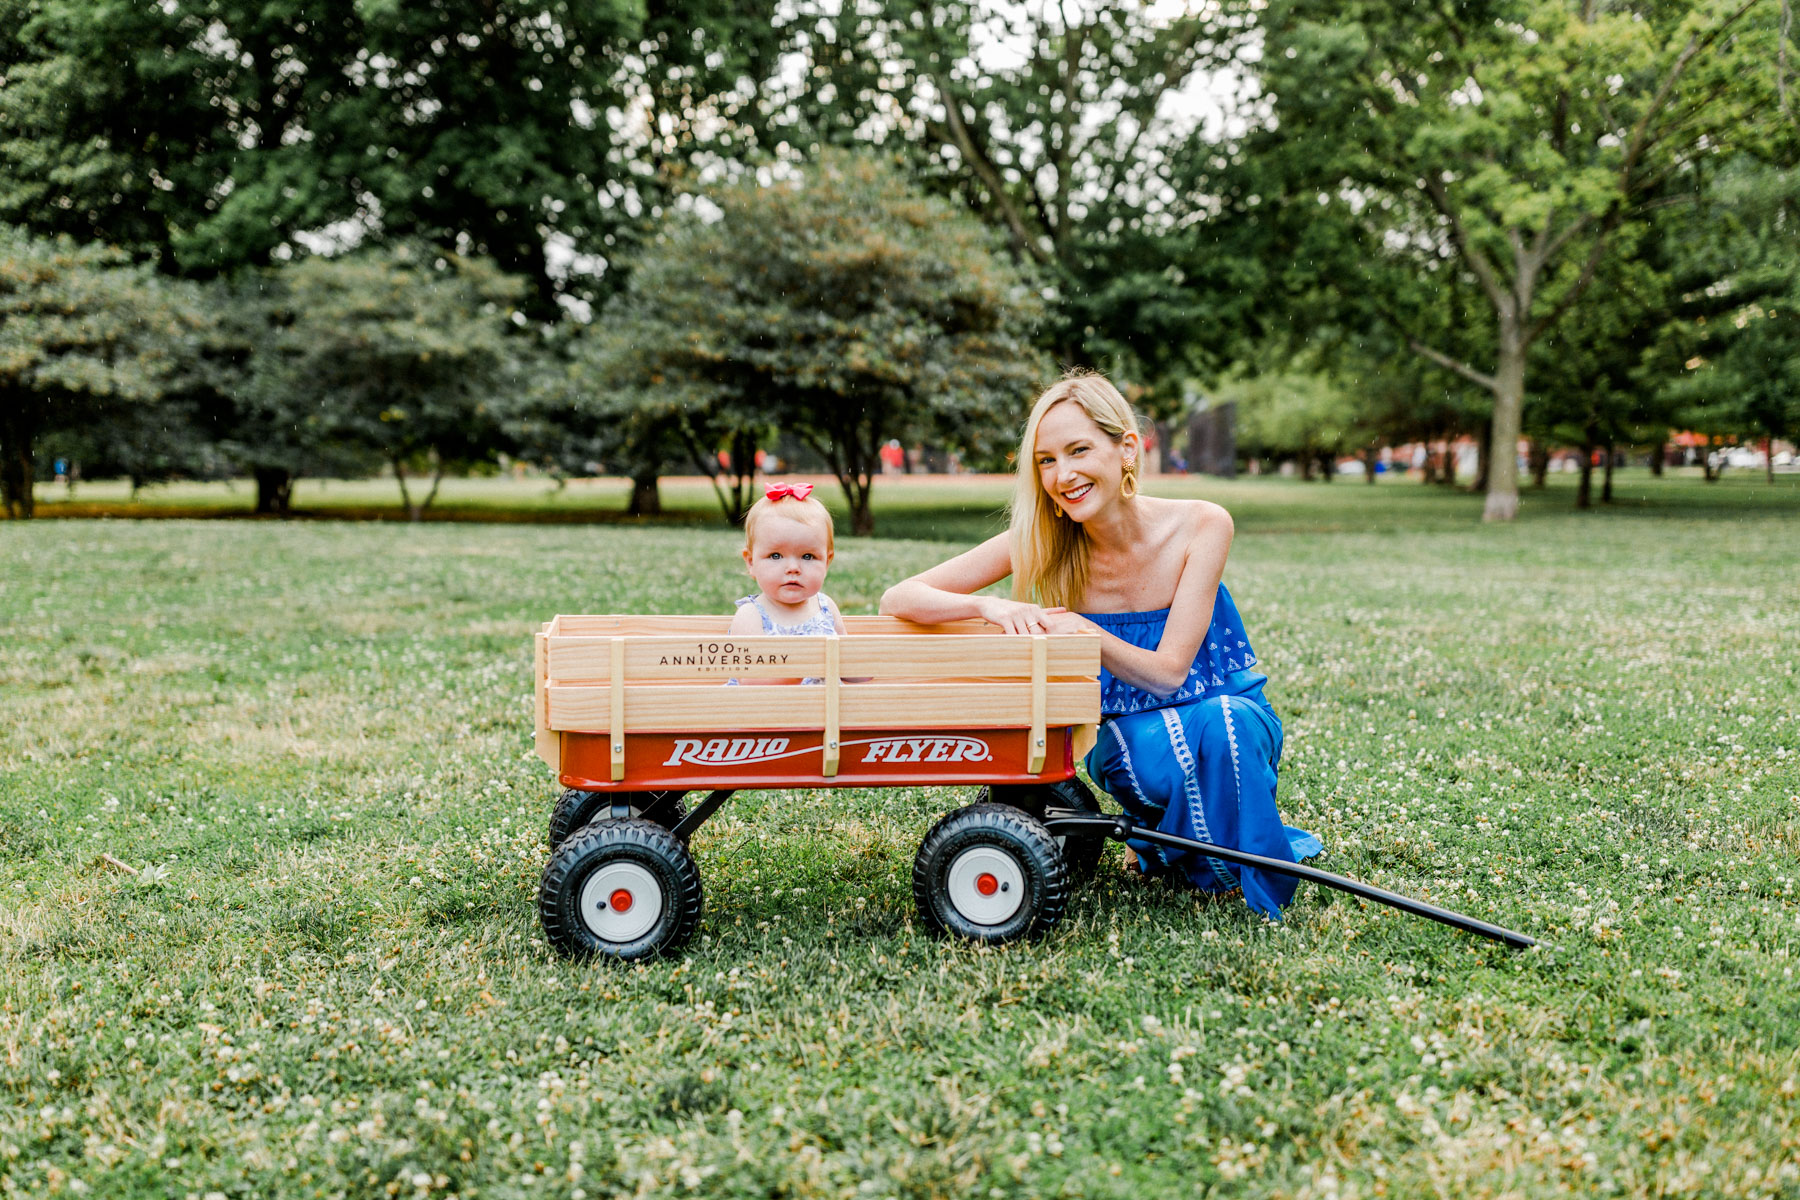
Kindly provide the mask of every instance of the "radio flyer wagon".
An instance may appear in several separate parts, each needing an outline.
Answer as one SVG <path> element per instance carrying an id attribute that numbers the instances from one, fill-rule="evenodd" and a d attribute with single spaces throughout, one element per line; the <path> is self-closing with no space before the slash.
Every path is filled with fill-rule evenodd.
<path id="1" fill-rule="evenodd" d="M 1310 879 L 1518 945 L 1532 944 L 1527 937 L 1323 871 L 1165 834 L 1102 811 L 1074 770 L 1100 719 L 1100 639 L 1097 635 L 1009 636 L 978 620 L 927 626 L 886 617 L 845 616 L 847 636 L 728 636 L 729 616 L 556 616 L 535 635 L 535 748 L 565 787 L 549 822 L 552 853 L 539 888 L 539 915 L 551 944 L 563 953 L 634 960 L 677 949 L 691 937 L 700 919 L 703 886 L 687 842 L 737 789 L 974 785 L 977 801 L 945 816 L 928 831 L 915 857 L 912 886 L 921 919 L 935 931 L 993 944 L 1041 934 L 1061 919 L 1071 884 L 1092 872 L 1108 838 L 1154 841 Z M 757 686 L 757 682 L 818 678 L 819 685 Z M 690 809 L 685 798 L 698 790 L 707 794 Z"/>

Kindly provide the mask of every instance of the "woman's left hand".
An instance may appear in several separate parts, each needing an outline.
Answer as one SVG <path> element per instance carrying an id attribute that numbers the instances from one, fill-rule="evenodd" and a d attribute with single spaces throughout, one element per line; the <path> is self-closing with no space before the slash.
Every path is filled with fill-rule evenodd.
<path id="1" fill-rule="evenodd" d="M 1066 610 L 1046 610 L 1043 620 L 1043 631 L 1048 634 L 1087 633 L 1100 633 L 1099 627 L 1079 613 Z"/>

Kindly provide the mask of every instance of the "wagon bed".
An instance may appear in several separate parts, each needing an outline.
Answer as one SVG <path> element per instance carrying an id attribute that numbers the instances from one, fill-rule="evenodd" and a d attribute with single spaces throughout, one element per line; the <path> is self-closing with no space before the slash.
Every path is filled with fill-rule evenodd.
<path id="1" fill-rule="evenodd" d="M 925 626 L 887 617 L 846 617 L 847 636 L 729 636 L 727 616 L 564 615 L 547 622 L 536 635 L 535 702 L 537 751 L 566 787 L 601 792 L 736 787 L 916 786 L 933 783 L 1019 784 L 1068 780 L 1100 717 L 1100 639 L 1096 634 L 1009 636 L 978 620 Z M 822 679 L 817 686 L 754 686 L 753 680 Z M 722 686 L 734 677 L 748 686 Z"/>

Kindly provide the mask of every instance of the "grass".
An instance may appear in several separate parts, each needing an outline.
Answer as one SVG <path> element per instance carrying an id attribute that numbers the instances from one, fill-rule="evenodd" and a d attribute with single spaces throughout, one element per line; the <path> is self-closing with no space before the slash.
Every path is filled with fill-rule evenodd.
<path id="1" fill-rule="evenodd" d="M 554 611 L 725 611 L 745 589 L 724 530 L 519 525 L 56 521 L 0 525 L 0 1114 L 0 1193 L 117 1196 L 1031 1196 L 1800 1195 L 1800 713 L 1799 493 L 1667 479 L 1611 511 L 1575 515 L 1560 491 L 1508 528 L 1480 528 L 1477 499 L 1396 486 L 1180 482 L 1230 498 L 1241 530 L 1229 573 L 1287 726 L 1283 812 L 1325 840 L 1329 867 L 1537 934 L 1555 948 L 1525 955 L 1305 886 L 1282 924 L 1104 868 L 1046 941 L 989 951 L 923 937 L 908 893 L 911 858 L 924 829 L 967 796 L 929 789 L 740 795 L 695 840 L 708 898 L 702 934 L 684 957 L 626 969 L 561 962 L 542 945 L 533 906 L 553 785 L 530 750 L 528 630 Z M 950 544 L 843 538 L 829 587 L 850 611 L 870 611 L 885 584 L 946 555 Z M 880 514 L 898 530 L 981 531 L 995 520 L 956 491 Z"/>

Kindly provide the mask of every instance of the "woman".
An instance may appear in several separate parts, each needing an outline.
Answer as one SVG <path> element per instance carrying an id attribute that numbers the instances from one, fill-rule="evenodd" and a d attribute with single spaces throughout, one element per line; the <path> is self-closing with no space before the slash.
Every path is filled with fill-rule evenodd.
<path id="1" fill-rule="evenodd" d="M 1097 632 L 1102 641 L 1102 730 L 1086 764 L 1094 782 L 1114 796 L 1134 819 L 1165 832 L 1293 862 L 1321 851 L 1317 838 L 1282 824 L 1274 802 L 1282 734 L 1236 608 L 1221 580 L 1234 529 L 1229 514 L 1216 503 L 1139 496 L 1137 484 L 1142 444 L 1130 405 L 1104 377 L 1090 374 L 1066 378 L 1042 394 L 1031 411 L 1021 442 L 1009 531 L 887 590 L 881 612 L 926 623 L 980 617 L 1012 634 Z M 1198 889 L 1221 892 L 1241 887 L 1250 906 L 1274 919 L 1295 891 L 1291 877 L 1134 841 L 1127 859 L 1148 875 L 1178 870 Z M 1013 600 L 973 594 L 1009 575 L 1013 576 Z"/>

